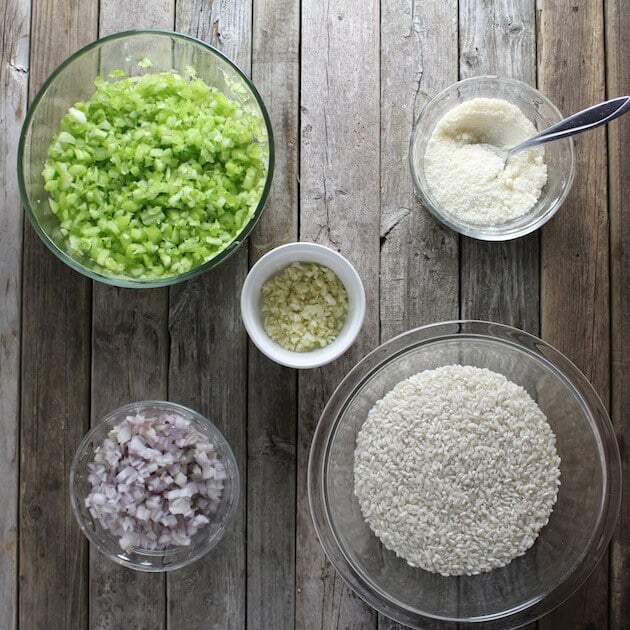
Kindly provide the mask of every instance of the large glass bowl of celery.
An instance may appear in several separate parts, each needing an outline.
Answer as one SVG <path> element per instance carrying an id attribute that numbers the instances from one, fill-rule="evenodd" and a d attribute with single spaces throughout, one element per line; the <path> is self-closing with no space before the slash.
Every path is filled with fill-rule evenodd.
<path id="1" fill-rule="evenodd" d="M 160 31 L 128 31 L 108 36 L 77 51 L 51 74 L 33 101 L 22 130 L 18 153 L 18 181 L 27 215 L 42 240 L 63 262 L 92 279 L 122 287 L 158 287 L 188 279 L 222 262 L 242 244 L 261 215 L 271 183 L 274 157 L 272 130 L 267 110 L 254 85 L 232 61 L 206 43 L 179 33 Z"/>

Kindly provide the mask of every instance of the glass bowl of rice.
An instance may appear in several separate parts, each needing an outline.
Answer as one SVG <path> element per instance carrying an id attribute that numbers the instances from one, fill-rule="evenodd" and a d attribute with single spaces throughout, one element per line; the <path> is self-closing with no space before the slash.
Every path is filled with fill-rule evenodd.
<path id="1" fill-rule="evenodd" d="M 621 499 L 621 462 L 613 428 L 604 406 L 585 376 L 562 354 L 538 338 L 508 326 L 478 321 L 455 321 L 420 327 L 382 344 L 363 359 L 345 377 L 325 407 L 313 438 L 308 467 L 309 504 L 317 535 L 331 563 L 355 593 L 386 616 L 411 627 L 451 627 L 455 623 L 488 628 L 516 628 L 540 618 L 568 598 L 586 579 L 608 547 L 617 518 Z"/>
<path id="2" fill-rule="evenodd" d="M 97 550 L 113 561 L 131 569 L 146 572 L 170 571 L 187 566 L 212 550 L 230 530 L 237 511 L 240 492 L 239 470 L 232 449 L 217 427 L 196 411 L 172 402 L 147 400 L 128 404 L 109 412 L 84 437 L 75 454 L 70 470 L 69 489 L 73 513 L 82 531 Z"/>
<path id="3" fill-rule="evenodd" d="M 272 181 L 274 154 L 272 128 L 266 108 L 252 81 L 228 58 L 208 44 L 187 35 L 166 31 L 138 30 L 112 34 L 82 48 L 65 60 L 43 84 L 27 113 L 18 148 L 18 182 L 26 214 L 44 244 L 67 265 L 90 278 L 111 285 L 135 288 L 161 287 L 189 279 L 223 262 L 245 241 L 262 213 Z"/>

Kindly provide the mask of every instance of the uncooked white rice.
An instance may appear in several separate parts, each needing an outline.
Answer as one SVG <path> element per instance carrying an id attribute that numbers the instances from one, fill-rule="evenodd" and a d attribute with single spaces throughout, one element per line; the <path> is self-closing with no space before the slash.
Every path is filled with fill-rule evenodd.
<path id="1" fill-rule="evenodd" d="M 492 371 L 468 366 L 452 365 L 419 373 L 399 383 L 374 405 L 358 434 L 354 465 L 355 492 L 367 523 L 385 546 L 411 565 L 444 575 L 473 575 L 506 565 L 532 546 L 540 530 L 548 521 L 557 497 L 560 473 L 554 435 L 543 412 L 523 388 Z"/>

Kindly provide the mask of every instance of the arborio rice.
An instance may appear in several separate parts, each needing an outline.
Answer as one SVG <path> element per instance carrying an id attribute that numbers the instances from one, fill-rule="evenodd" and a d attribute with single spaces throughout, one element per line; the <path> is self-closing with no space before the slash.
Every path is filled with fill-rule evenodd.
<path id="1" fill-rule="evenodd" d="M 560 473 L 554 435 L 542 411 L 524 389 L 497 373 L 469 366 L 453 365 L 419 373 L 401 382 L 375 404 L 358 434 L 354 467 L 355 492 L 365 519 L 382 543 L 411 565 L 444 575 L 472 575 L 504 566 L 532 546 L 540 530 L 548 521 L 557 497 Z"/>

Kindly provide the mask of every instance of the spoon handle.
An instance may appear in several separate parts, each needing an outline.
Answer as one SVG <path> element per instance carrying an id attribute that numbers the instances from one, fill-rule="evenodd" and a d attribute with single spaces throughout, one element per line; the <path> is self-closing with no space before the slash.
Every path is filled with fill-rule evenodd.
<path id="1" fill-rule="evenodd" d="M 566 118 L 533 137 L 518 145 L 508 152 L 512 154 L 527 148 L 583 132 L 607 123 L 630 110 L 630 96 L 622 96 L 603 102 L 580 111 Z"/>

